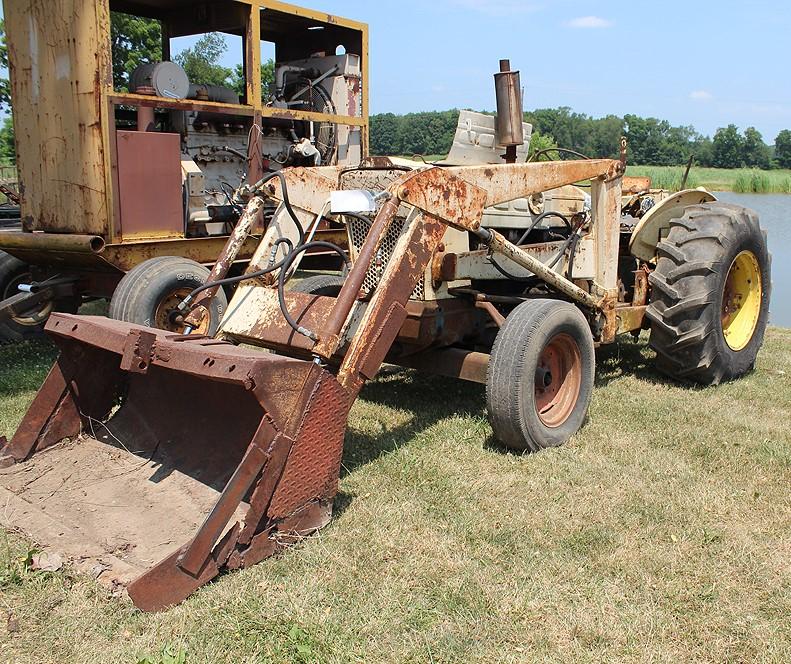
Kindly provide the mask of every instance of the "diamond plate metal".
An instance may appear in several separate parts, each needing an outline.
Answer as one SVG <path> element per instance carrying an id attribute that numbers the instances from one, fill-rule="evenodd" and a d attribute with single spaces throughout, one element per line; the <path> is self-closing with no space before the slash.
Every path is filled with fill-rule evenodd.
<path id="1" fill-rule="evenodd" d="M 347 414 L 351 406 L 349 395 L 329 373 L 325 373 L 311 397 L 281 478 L 275 490 L 268 512 L 270 519 L 284 518 L 313 499 L 331 500 L 337 491 Z"/>

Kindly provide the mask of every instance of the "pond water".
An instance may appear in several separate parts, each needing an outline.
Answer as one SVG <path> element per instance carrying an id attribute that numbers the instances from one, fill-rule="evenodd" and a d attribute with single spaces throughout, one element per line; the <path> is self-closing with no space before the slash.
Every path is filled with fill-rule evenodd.
<path id="1" fill-rule="evenodd" d="M 772 290 L 770 306 L 770 324 L 783 327 L 791 327 L 791 194 L 741 194 L 730 192 L 714 192 L 717 198 L 725 202 L 741 204 L 757 212 L 762 226 L 767 232 L 769 249 L 772 255 Z"/>

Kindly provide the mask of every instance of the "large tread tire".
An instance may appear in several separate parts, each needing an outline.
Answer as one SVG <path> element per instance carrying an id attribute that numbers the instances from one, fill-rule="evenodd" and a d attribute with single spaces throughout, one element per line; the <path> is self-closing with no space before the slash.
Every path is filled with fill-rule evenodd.
<path id="1" fill-rule="evenodd" d="M 0 342 L 16 342 L 36 338 L 43 335 L 45 323 L 51 311 L 76 312 L 79 306 L 79 298 L 70 298 L 43 305 L 30 319 L 23 322 L 12 319 L 0 324 Z M 28 264 L 0 250 L 0 301 L 19 293 L 17 286 L 20 283 L 33 281 Z"/>
<path id="2" fill-rule="evenodd" d="M 111 299 L 108 314 L 110 318 L 146 326 L 170 329 L 161 323 L 157 325 L 157 311 L 161 312 L 165 302 L 182 298 L 193 289 L 205 283 L 210 274 L 209 270 L 195 261 L 179 257 L 166 256 L 152 258 L 136 266 L 121 279 Z M 220 321 L 227 308 L 228 302 L 224 291 L 221 287 L 209 305 L 210 319 L 208 327 L 203 333 L 211 336 L 216 333 Z"/>
<path id="3" fill-rule="evenodd" d="M 565 302 L 548 299 L 534 299 L 522 303 L 510 313 L 495 339 L 487 370 L 486 398 L 488 415 L 496 437 L 510 449 L 534 451 L 563 444 L 580 429 L 585 420 L 593 389 L 595 376 L 595 355 L 593 339 L 587 320 L 577 307 Z M 579 367 L 579 390 L 566 419 L 555 426 L 547 426 L 538 414 L 536 396 L 537 373 L 542 356 L 548 345 L 559 335 L 570 338 L 577 347 Z"/>
<path id="4" fill-rule="evenodd" d="M 344 277 L 337 275 L 326 275 L 322 274 L 308 277 L 294 284 L 291 291 L 314 295 L 337 297 L 341 289 L 344 282 Z"/>
<path id="5" fill-rule="evenodd" d="M 688 207 L 682 217 L 671 221 L 668 234 L 657 246 L 658 263 L 655 270 L 649 277 L 651 300 L 646 314 L 651 324 L 650 345 L 657 353 L 656 366 L 663 373 L 673 378 L 711 385 L 739 377 L 752 369 L 763 340 L 769 314 L 771 257 L 768 251 L 765 232 L 761 230 L 756 213 L 739 205 L 712 202 Z M 721 315 L 726 280 L 735 257 L 745 250 L 751 252 L 757 260 L 761 277 L 761 299 L 758 317 L 750 341 L 740 350 L 733 350 L 725 340 Z"/>

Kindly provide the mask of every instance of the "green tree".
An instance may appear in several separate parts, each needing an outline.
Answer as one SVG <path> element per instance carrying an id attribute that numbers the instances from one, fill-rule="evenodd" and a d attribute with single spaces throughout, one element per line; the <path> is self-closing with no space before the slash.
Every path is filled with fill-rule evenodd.
<path id="1" fill-rule="evenodd" d="M 742 153 L 745 165 L 764 169 L 769 168 L 771 163 L 770 159 L 769 148 L 764 142 L 761 133 L 754 127 L 748 127 L 744 132 L 744 137 Z"/>
<path id="2" fill-rule="evenodd" d="M 569 107 L 560 107 L 552 109 L 537 109 L 525 114 L 525 120 L 533 125 L 534 129 L 543 135 L 549 134 L 554 137 L 558 146 L 573 149 L 584 153 L 587 130 L 586 124 L 589 119 L 586 115 L 573 112 Z"/>
<path id="3" fill-rule="evenodd" d="M 528 159 L 533 160 L 535 155 L 539 152 L 546 150 L 551 150 L 558 147 L 553 137 L 547 134 L 541 134 L 538 130 L 533 130 L 530 141 L 528 151 Z M 549 151 L 541 155 L 536 159 L 537 161 L 552 160 L 557 160 L 561 158 L 558 152 Z"/>
<path id="4" fill-rule="evenodd" d="M 667 121 L 654 118 L 642 118 L 638 116 L 628 114 L 624 116 L 625 130 L 629 148 L 629 162 L 636 164 L 659 165 L 674 165 L 682 163 L 688 155 L 690 134 L 695 134 L 691 128 L 674 128 Z"/>
<path id="5" fill-rule="evenodd" d="M 779 167 L 784 168 L 791 168 L 791 130 L 786 129 L 781 131 L 780 131 L 775 140 L 775 151 L 774 158 Z"/>
<path id="6" fill-rule="evenodd" d="M 260 69 L 262 96 L 263 101 L 270 99 L 270 88 L 274 81 L 274 60 L 268 59 L 266 62 L 262 63 Z M 235 64 L 232 80 L 230 87 L 234 89 L 240 98 L 244 98 L 246 93 L 246 84 L 243 64 Z"/>
<path id="7" fill-rule="evenodd" d="M 186 49 L 178 54 L 173 58 L 186 72 L 191 83 L 224 86 L 229 86 L 233 84 L 232 78 L 234 73 L 232 69 L 217 64 L 228 48 L 223 36 L 215 31 L 203 35 L 197 40 L 193 47 Z"/>
<path id="8" fill-rule="evenodd" d="M 690 152 L 695 158 L 695 163 L 700 166 L 708 167 L 713 165 L 713 143 L 710 137 L 698 135 L 692 142 L 690 146 Z"/>
<path id="9" fill-rule="evenodd" d="M 737 168 L 743 165 L 744 138 L 740 134 L 737 127 L 731 124 L 724 128 L 719 128 L 714 136 L 713 145 L 712 165 L 721 168 Z"/>
<path id="10" fill-rule="evenodd" d="M 624 134 L 624 120 L 614 115 L 610 115 L 600 119 L 586 119 L 586 137 L 580 152 L 590 157 L 597 158 L 617 158 L 620 151 L 620 139 Z"/>
<path id="11" fill-rule="evenodd" d="M 2 127 L 0 127 L 0 161 L 4 164 L 11 164 L 16 163 L 16 157 L 13 122 L 11 116 L 6 116 L 3 120 Z"/>
<path id="12" fill-rule="evenodd" d="M 384 113 L 370 116 L 370 147 L 372 154 L 379 155 L 395 155 L 402 154 L 402 150 L 399 142 L 399 127 L 401 118 L 391 113 Z"/>
<path id="13" fill-rule="evenodd" d="M 113 75 L 113 83 L 115 88 L 121 90 L 127 90 L 130 75 L 138 65 L 148 62 L 155 62 L 162 59 L 162 42 L 161 25 L 158 20 L 138 17 L 118 12 L 111 12 L 111 44 Z"/>

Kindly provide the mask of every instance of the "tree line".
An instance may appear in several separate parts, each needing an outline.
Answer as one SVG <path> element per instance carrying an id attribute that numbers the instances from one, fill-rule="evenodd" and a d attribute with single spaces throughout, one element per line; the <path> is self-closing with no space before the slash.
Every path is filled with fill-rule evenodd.
<path id="1" fill-rule="evenodd" d="M 712 137 L 702 135 L 691 126 L 672 126 L 668 121 L 655 118 L 645 118 L 631 114 L 594 118 L 565 107 L 532 110 L 524 114 L 525 121 L 534 126 L 530 150 L 558 147 L 568 148 L 590 157 L 618 158 L 621 135 L 628 137 L 628 163 L 644 165 L 681 165 L 693 155 L 698 165 L 725 168 L 791 168 L 791 130 L 783 130 L 778 135 L 773 146 L 768 146 L 757 129 L 748 126 L 742 133 L 734 123 L 718 129 Z M 370 116 L 370 143 L 372 155 L 444 155 L 449 151 L 456 128 L 458 110 L 397 114 L 388 113 Z"/>

